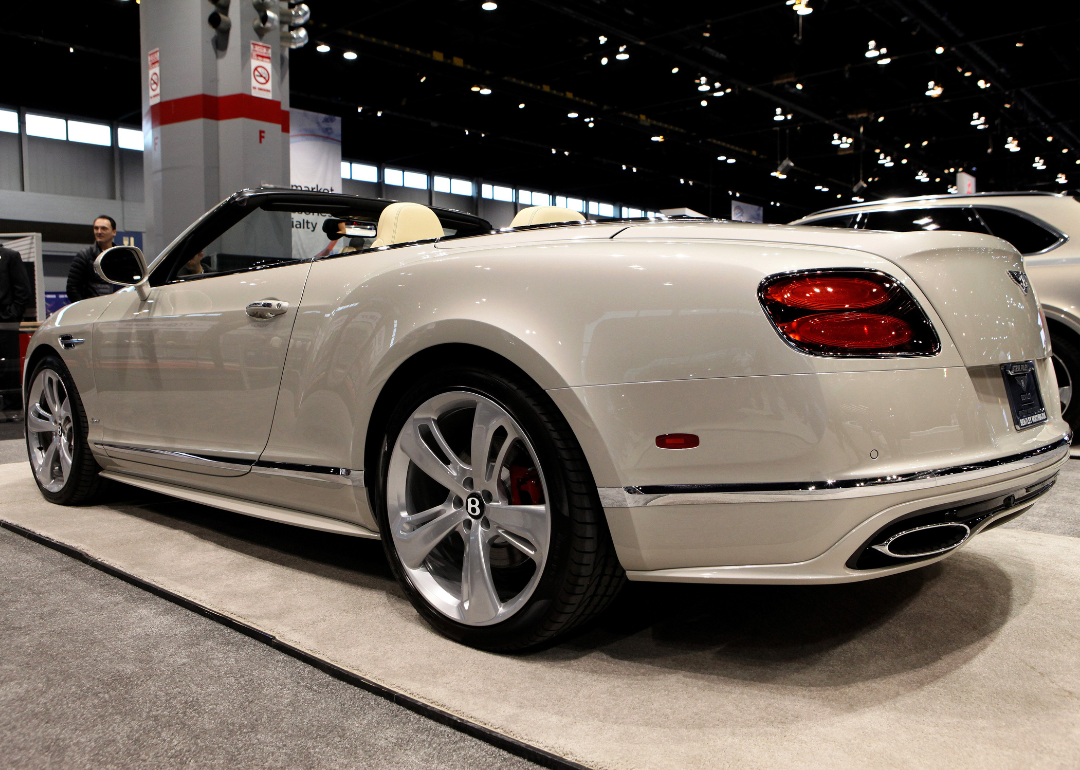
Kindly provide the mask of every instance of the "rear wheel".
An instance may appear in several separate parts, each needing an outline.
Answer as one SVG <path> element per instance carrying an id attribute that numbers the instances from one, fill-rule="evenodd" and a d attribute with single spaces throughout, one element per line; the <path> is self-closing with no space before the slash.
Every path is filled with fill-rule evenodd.
<path id="1" fill-rule="evenodd" d="M 1076 387 L 1080 386 L 1080 351 L 1071 340 L 1063 337 L 1053 336 L 1051 340 L 1053 365 L 1058 383 L 1060 400 L 1063 418 L 1068 422 L 1074 435 L 1080 430 L 1080 393 L 1076 393 Z"/>
<path id="2" fill-rule="evenodd" d="M 614 597 L 625 578 L 612 546 L 594 483 L 579 446 L 560 413 L 538 387 L 491 370 L 469 367 L 450 367 L 437 371 L 407 392 L 392 415 L 382 451 L 378 511 L 384 545 L 393 570 L 419 613 L 440 632 L 463 643 L 490 650 L 522 649 L 545 642 L 596 614 Z"/>
<path id="3" fill-rule="evenodd" d="M 102 481 L 99 475 L 100 468 L 93 458 L 86 439 L 88 427 L 84 409 L 74 382 L 62 360 L 50 355 L 39 362 L 33 373 L 24 411 L 26 440 L 29 459 L 38 486 L 45 499 L 63 505 L 75 505 L 89 501 L 97 494 Z"/>

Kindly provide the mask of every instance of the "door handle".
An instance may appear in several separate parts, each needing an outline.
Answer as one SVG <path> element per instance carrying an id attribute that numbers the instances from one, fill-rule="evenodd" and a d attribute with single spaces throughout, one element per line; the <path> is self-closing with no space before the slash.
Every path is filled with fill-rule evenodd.
<path id="1" fill-rule="evenodd" d="M 261 320 L 268 320 L 280 315 L 286 313 L 289 307 L 289 303 L 277 300 L 263 300 L 248 304 L 246 307 L 247 314 L 253 318 Z"/>

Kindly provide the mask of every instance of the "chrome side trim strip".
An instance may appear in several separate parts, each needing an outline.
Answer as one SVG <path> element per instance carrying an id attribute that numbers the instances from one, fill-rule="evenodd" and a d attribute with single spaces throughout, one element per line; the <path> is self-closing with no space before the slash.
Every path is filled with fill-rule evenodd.
<path id="1" fill-rule="evenodd" d="M 98 449 L 108 455 L 122 459 L 131 459 L 137 461 L 146 462 L 152 458 L 170 461 L 199 468 L 238 471 L 245 471 L 251 468 L 252 461 L 218 457 L 197 455 L 189 453 L 99 442 L 93 442 L 93 448 Z"/>
<path id="2" fill-rule="evenodd" d="M 261 461 L 257 461 L 251 471 L 256 474 L 278 476 L 289 478 L 328 482 L 362 488 L 364 487 L 364 471 L 342 468 Z"/>
<path id="3" fill-rule="evenodd" d="M 798 482 L 751 484 L 700 484 L 598 488 L 603 507 L 628 508 L 660 505 L 715 504 L 845 499 L 932 488 L 987 477 L 1052 461 L 1062 461 L 1070 455 L 1071 434 L 1058 441 L 1028 452 L 988 461 L 939 469 L 883 477 L 819 482 Z"/>

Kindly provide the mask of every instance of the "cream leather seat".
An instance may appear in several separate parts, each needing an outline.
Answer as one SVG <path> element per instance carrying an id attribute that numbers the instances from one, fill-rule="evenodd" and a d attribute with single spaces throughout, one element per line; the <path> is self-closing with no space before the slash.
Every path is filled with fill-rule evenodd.
<path id="1" fill-rule="evenodd" d="M 512 222 L 510 227 L 518 227 L 541 224 L 565 222 L 585 221 L 585 217 L 580 213 L 566 208 L 550 206 L 538 206 L 523 209 L 517 213 Z"/>
<path id="2" fill-rule="evenodd" d="M 432 210 L 420 204 L 408 202 L 398 202 L 387 206 L 381 213 L 377 224 L 376 237 L 372 244 L 372 248 L 439 238 L 443 237 L 444 231 L 438 218 Z"/>

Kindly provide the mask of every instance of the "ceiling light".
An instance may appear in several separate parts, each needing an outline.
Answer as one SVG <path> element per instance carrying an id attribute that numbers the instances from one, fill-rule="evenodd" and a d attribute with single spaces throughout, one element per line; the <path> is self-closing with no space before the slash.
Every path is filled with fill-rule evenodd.
<path id="1" fill-rule="evenodd" d="M 704 107 L 708 105 L 708 104 L 707 100 L 702 100 L 700 103 L 700 105 Z"/>
<path id="2" fill-rule="evenodd" d="M 325 44 L 319 44 L 316 48 L 317 51 L 321 53 L 326 53 L 330 51 L 330 46 Z"/>
<path id="3" fill-rule="evenodd" d="M 803 90 L 803 85 L 800 83 L 796 83 L 795 88 L 798 90 Z"/>
<path id="4" fill-rule="evenodd" d="M 490 88 L 486 87 L 482 87 L 479 92 L 482 95 L 490 95 L 492 92 Z"/>
<path id="5" fill-rule="evenodd" d="M 877 62 L 878 65 L 886 65 L 892 61 L 891 57 L 886 57 L 884 58 L 880 58 Z M 882 48 L 881 50 L 883 54 L 886 49 Z"/>
<path id="6" fill-rule="evenodd" d="M 606 65 L 607 64 L 609 60 L 608 57 L 602 57 L 601 59 L 601 63 L 602 65 Z"/>
<path id="7" fill-rule="evenodd" d="M 723 161 L 727 159 L 727 156 L 721 155 L 722 156 L 718 156 L 717 159 L 719 161 Z"/>
<path id="8" fill-rule="evenodd" d="M 880 116 L 877 118 L 877 122 L 883 122 L 885 118 L 883 117 L 885 116 Z"/>
<path id="9" fill-rule="evenodd" d="M 616 55 L 616 59 L 621 60 L 625 60 L 629 58 L 629 54 L 625 52 L 626 45 L 621 45 L 619 49 L 619 53 Z"/>
<path id="10" fill-rule="evenodd" d="M 658 142 L 663 142 L 664 140 L 664 136 L 660 135 L 656 135 L 658 136 L 653 136 L 651 137 L 651 141 Z"/>
<path id="11" fill-rule="evenodd" d="M 486 2 L 482 3 L 481 8 L 486 11 L 492 11 L 497 9 L 497 3 L 490 0 Z"/>
<path id="12" fill-rule="evenodd" d="M 966 71 L 963 73 L 964 77 L 970 77 L 972 74 L 972 72 L 970 71 Z"/>
<path id="13" fill-rule="evenodd" d="M 798 0 L 792 5 L 797 15 L 802 16 L 808 15 L 812 13 L 813 9 L 806 5 L 807 0 Z"/>
<path id="14" fill-rule="evenodd" d="M 990 87 L 991 83 L 983 79 L 977 81 L 977 86 L 981 89 L 986 89 Z"/>
<path id="15" fill-rule="evenodd" d="M 471 87 L 471 91 L 476 92 L 480 91 L 481 86 L 477 85 L 475 85 Z"/>
<path id="16" fill-rule="evenodd" d="M 357 59 L 357 54 L 352 51 L 347 51 L 343 53 L 343 57 L 347 60 L 353 60 Z"/>
<path id="17" fill-rule="evenodd" d="M 1034 169 L 1042 170 L 1046 168 L 1044 160 L 1040 157 L 1036 156 L 1033 164 L 1032 165 Z"/>
<path id="18" fill-rule="evenodd" d="M 524 103 L 520 103 L 518 106 L 519 109 L 521 109 L 525 108 L 525 104 Z"/>
<path id="19" fill-rule="evenodd" d="M 706 91 L 710 91 L 710 87 L 707 83 L 703 83 L 698 86 L 698 90 L 703 92 Z"/>
<path id="20" fill-rule="evenodd" d="M 928 140 L 924 140 L 921 144 L 921 146 L 927 146 L 928 144 Z"/>
<path id="21" fill-rule="evenodd" d="M 944 53 L 945 52 L 945 48 L 941 46 L 939 46 L 935 49 L 935 53 L 939 55 Z"/>
<path id="22" fill-rule="evenodd" d="M 784 178 L 788 171 L 794 168 L 795 164 L 789 158 L 785 158 L 778 166 L 776 173 L 780 178 Z"/>
<path id="23" fill-rule="evenodd" d="M 1025 43 L 1021 42 L 1017 42 L 1016 44 L 1015 42 L 1015 47 L 1023 47 Z"/>
<path id="24" fill-rule="evenodd" d="M 916 174 L 916 180 L 920 182 L 928 182 L 929 178 L 925 171 L 921 170 Z"/>
<path id="25" fill-rule="evenodd" d="M 1067 184 L 1067 179 L 1065 173 L 1059 173 L 1056 178 L 1057 183 L 1063 185 Z"/>
<path id="26" fill-rule="evenodd" d="M 929 81 L 925 95 L 935 98 L 939 97 L 943 92 L 943 87 L 933 81 Z"/>
<path id="27" fill-rule="evenodd" d="M 782 121 L 785 119 L 781 108 L 776 108 L 774 117 L 772 118 L 776 121 Z"/>
<path id="28" fill-rule="evenodd" d="M 608 40 L 607 36 L 601 35 L 598 38 L 601 45 L 605 44 Z"/>
<path id="29" fill-rule="evenodd" d="M 671 71 L 672 74 L 675 74 L 679 72 L 679 67 L 674 67 Z"/>
<path id="30" fill-rule="evenodd" d="M 1046 139 L 1047 142 L 1052 142 L 1053 140 L 1053 136 L 1047 136 Z"/>
<path id="31" fill-rule="evenodd" d="M 877 50 L 876 45 L 876 41 L 870 40 L 868 44 L 868 50 L 864 54 L 866 58 L 875 58 L 880 55 L 880 51 Z"/>
<path id="32" fill-rule="evenodd" d="M 576 112 L 571 112 L 567 114 L 568 119 L 569 118 L 576 118 L 580 115 Z"/>
<path id="33" fill-rule="evenodd" d="M 362 113 L 363 107 L 364 106 L 358 106 L 357 108 L 357 112 L 360 113 Z"/>
<path id="34" fill-rule="evenodd" d="M 726 163 L 730 164 L 734 164 L 737 160 L 734 158 L 729 158 L 731 157 L 727 158 Z"/>
<path id="35" fill-rule="evenodd" d="M 1014 137 L 1010 136 L 1006 142 L 1005 147 L 1008 151 L 1013 152 L 1017 152 L 1021 149 L 1019 145 L 1018 140 Z"/>
<path id="36" fill-rule="evenodd" d="M 426 76 L 422 76 L 420 79 L 421 84 L 422 83 L 426 81 Z"/>

